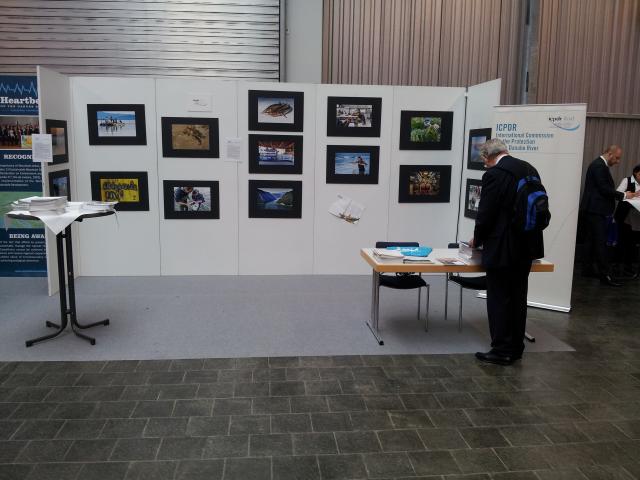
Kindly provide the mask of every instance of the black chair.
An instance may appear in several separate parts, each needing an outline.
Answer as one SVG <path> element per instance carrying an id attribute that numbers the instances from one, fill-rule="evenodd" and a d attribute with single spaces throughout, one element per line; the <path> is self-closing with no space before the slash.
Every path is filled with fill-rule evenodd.
<path id="1" fill-rule="evenodd" d="M 447 319 L 448 313 L 448 286 L 450 281 L 460 286 L 459 304 L 458 327 L 460 332 L 462 329 L 463 293 L 463 289 L 470 289 L 480 291 L 487 289 L 486 282 L 486 275 L 470 277 L 464 277 L 458 274 L 447 273 L 446 289 L 445 294 L 445 319 Z M 447 248 L 459 248 L 459 243 L 449 243 Z"/>
<path id="2" fill-rule="evenodd" d="M 393 289 L 405 290 L 414 289 L 418 289 L 418 310 L 417 317 L 420 322 L 421 304 L 421 291 L 423 287 L 426 288 L 426 299 L 425 331 L 428 331 L 429 295 L 430 291 L 430 287 L 422 277 L 421 274 L 400 272 L 393 275 L 387 274 L 380 274 L 380 278 L 377 295 L 379 300 L 379 287 L 381 286 Z M 419 247 L 419 242 L 376 242 L 376 248 L 385 248 L 393 246 L 400 247 Z"/>
<path id="3" fill-rule="evenodd" d="M 458 324 L 459 332 L 462 328 L 463 291 L 464 288 L 479 291 L 486 291 L 487 285 L 486 275 L 470 277 L 463 277 L 458 274 L 447 273 L 447 277 L 445 297 L 445 320 L 447 317 L 448 291 L 448 286 L 449 282 L 457 283 L 460 287 Z M 527 332 L 525 332 L 525 339 L 531 342 L 535 342 L 535 338 Z M 459 248 L 459 243 L 450 243 L 447 248 Z"/>

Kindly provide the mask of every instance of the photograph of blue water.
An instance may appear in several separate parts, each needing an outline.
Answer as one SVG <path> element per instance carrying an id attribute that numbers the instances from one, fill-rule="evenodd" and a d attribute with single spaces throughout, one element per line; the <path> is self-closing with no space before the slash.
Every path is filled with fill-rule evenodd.
<path id="1" fill-rule="evenodd" d="M 289 210 L 293 208 L 293 189 L 289 188 L 258 188 L 257 204 L 258 208 L 265 210 Z"/>
<path id="2" fill-rule="evenodd" d="M 369 175 L 370 173 L 371 154 L 366 152 L 338 152 L 335 156 L 335 174 L 340 175 Z"/>
<path id="3" fill-rule="evenodd" d="M 98 136 L 102 137 L 111 136 L 132 137 L 136 137 L 136 116 L 134 111 L 97 111 L 98 132 Z"/>

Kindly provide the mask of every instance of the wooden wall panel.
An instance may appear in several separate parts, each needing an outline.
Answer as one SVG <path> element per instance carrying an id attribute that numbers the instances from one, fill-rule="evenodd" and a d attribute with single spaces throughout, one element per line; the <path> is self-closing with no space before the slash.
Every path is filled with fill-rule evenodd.
<path id="1" fill-rule="evenodd" d="M 503 77 L 503 103 L 513 103 L 519 96 L 521 72 L 521 50 L 525 17 L 522 0 L 324 0 L 323 55 L 323 82 L 330 83 L 453 86 L 465 86 Z"/>
<path id="2" fill-rule="evenodd" d="M 227 0 L 223 3 L 205 0 L 112 0 L 106 3 L 100 0 L 33 0 L 26 2 L 19 0 L 3 0 L 0 21 L 0 38 L 11 47 L 0 50 L 0 73 L 35 73 L 35 65 L 44 65 L 66 74 L 92 75 L 208 76 L 213 77 L 278 80 L 280 68 L 280 7 L 279 0 Z"/>

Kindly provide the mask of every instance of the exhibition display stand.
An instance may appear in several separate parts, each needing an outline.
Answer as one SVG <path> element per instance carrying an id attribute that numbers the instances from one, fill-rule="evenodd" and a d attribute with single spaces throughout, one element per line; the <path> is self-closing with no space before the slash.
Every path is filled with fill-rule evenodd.
<path id="1" fill-rule="evenodd" d="M 71 225 L 72 221 L 63 230 L 56 234 L 57 265 L 59 284 L 60 314 L 60 325 L 46 320 L 46 326 L 57 329 L 54 333 L 25 341 L 27 348 L 37 343 L 57 337 L 70 325 L 75 335 L 88 341 L 95 346 L 95 339 L 78 331 L 101 325 L 106 326 L 110 323 L 109 318 L 89 324 L 81 324 L 77 321 L 74 276 Z M 74 221 L 81 222 L 86 219 L 108 216 L 116 213 L 111 210 L 78 215 Z M 10 218 L 25 220 L 40 220 L 39 216 L 30 214 L 21 214 L 13 212 L 6 215 Z"/>

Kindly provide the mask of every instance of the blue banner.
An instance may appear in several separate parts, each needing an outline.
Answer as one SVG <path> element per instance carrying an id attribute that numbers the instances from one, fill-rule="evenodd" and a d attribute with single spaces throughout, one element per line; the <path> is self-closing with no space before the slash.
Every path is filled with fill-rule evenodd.
<path id="1" fill-rule="evenodd" d="M 20 198 L 42 195 L 42 181 L 41 164 L 32 162 L 31 135 L 39 132 L 37 81 L 35 76 L 0 76 L 0 276 L 46 276 L 45 234 L 41 222 L 18 220 L 5 220 L 4 214 L 11 210 L 11 203 Z"/>

